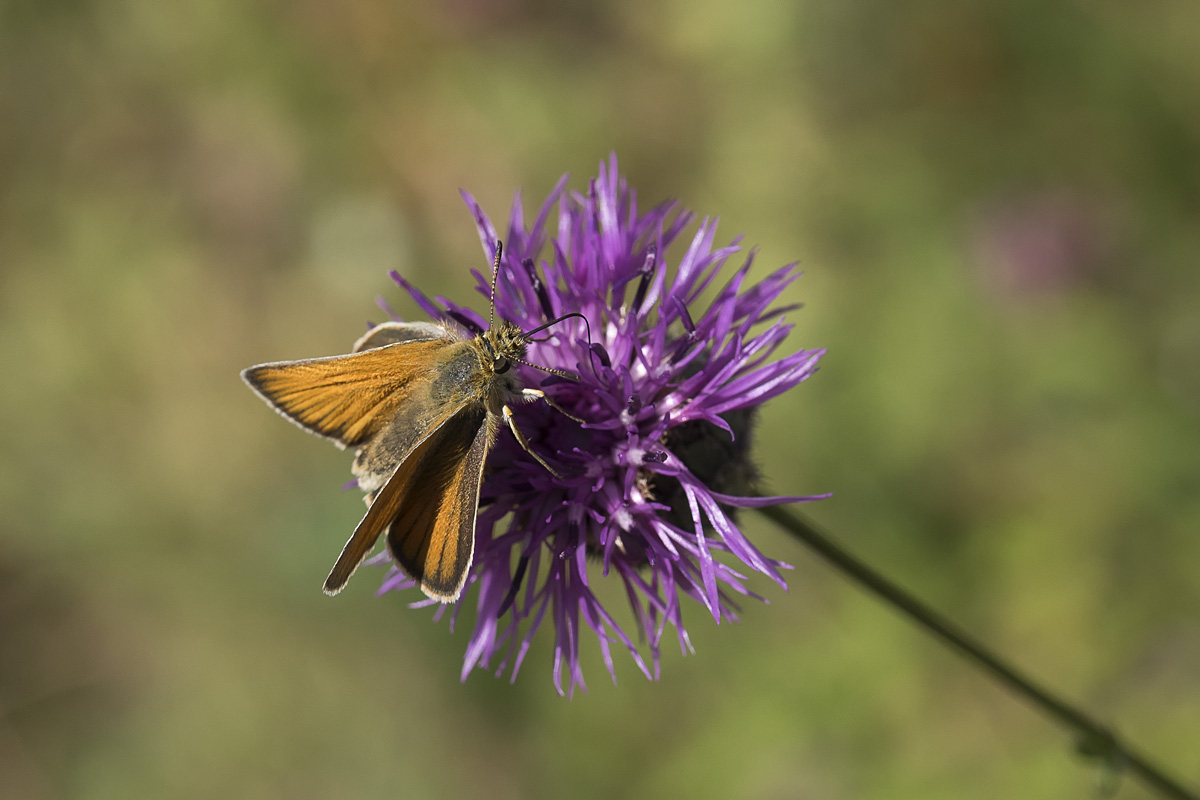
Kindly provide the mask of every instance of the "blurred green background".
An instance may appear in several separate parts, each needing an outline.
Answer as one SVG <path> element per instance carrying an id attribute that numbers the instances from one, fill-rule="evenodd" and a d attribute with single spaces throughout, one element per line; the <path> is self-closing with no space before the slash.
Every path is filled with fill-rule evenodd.
<path id="1" fill-rule="evenodd" d="M 334 601 L 319 586 L 362 509 L 356 492 L 340 493 L 350 457 L 282 422 L 239 382 L 238 370 L 256 362 L 344 352 L 384 295 L 406 316 L 419 314 L 384 275 L 396 267 L 428 292 L 469 299 L 467 268 L 485 266 L 460 186 L 502 219 L 517 187 L 535 204 L 565 170 L 579 189 L 611 150 L 645 203 L 673 196 L 761 246 L 759 273 L 800 258 L 793 348 L 828 346 L 820 374 L 764 410 L 758 457 L 774 491 L 836 494 L 806 511 L 849 546 L 1196 783 L 1200 783 L 1200 54 L 1200 5 L 1188 2 L 962 2 L 863 0 L 610 3 L 460 0 L 449 2 L 0 1 L 0 404 L 0 798 L 443 798 L 448 797 L 1089 798 L 1099 773 L 1073 757 L 1062 733 L 751 514 L 744 524 L 765 552 L 796 564 L 788 594 L 759 581 L 772 605 L 747 604 L 742 624 L 716 626 L 698 605 L 685 609 L 697 656 L 666 647 L 662 681 L 649 683 L 618 653 L 618 687 L 607 680 L 593 639 L 583 648 L 590 693 L 560 700 L 550 684 L 550 636 L 541 635 L 515 685 L 480 672 L 458 683 L 467 625 L 453 633 L 395 595 L 375 600 L 370 572 Z M 1150 796 L 1126 781 L 1119 798 Z"/>

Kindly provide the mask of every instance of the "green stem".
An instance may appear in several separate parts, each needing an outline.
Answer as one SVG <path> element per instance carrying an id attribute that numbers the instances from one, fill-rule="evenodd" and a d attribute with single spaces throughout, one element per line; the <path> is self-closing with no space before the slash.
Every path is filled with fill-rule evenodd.
<path id="1" fill-rule="evenodd" d="M 1114 732 L 1050 692 L 988 650 L 964 631 L 895 584 L 842 549 L 810 523 L 785 507 L 775 506 L 757 509 L 859 584 L 905 614 L 1011 689 L 1077 735 L 1079 752 L 1101 759 L 1114 771 L 1127 769 L 1163 796 L 1183 800 L 1200 800 L 1200 796 L 1187 789 L 1140 753 L 1120 740 Z"/>

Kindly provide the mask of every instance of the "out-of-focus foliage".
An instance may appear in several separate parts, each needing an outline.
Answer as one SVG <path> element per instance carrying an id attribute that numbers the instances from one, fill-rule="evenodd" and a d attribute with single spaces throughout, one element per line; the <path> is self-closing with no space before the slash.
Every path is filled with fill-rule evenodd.
<path id="1" fill-rule="evenodd" d="M 790 594 L 759 583 L 772 605 L 747 605 L 742 625 L 714 627 L 691 608 L 696 657 L 667 656 L 662 681 L 650 685 L 626 662 L 612 688 L 591 644 L 590 693 L 567 703 L 552 692 L 544 636 L 514 686 L 479 675 L 457 682 L 465 635 L 372 591 L 378 578 L 367 569 L 334 601 L 319 586 L 362 508 L 355 493 L 339 493 L 350 459 L 274 417 L 236 378 L 252 362 L 343 352 L 377 312 L 373 297 L 400 298 L 384 272 L 396 267 L 430 293 L 465 297 L 471 267 L 486 268 L 459 186 L 501 217 L 518 185 L 536 198 L 568 169 L 578 188 L 611 149 L 646 203 L 673 195 L 761 247 L 761 270 L 800 257 L 796 346 L 829 346 L 820 374 L 764 411 L 758 452 L 773 491 L 836 494 L 808 511 L 850 546 L 1195 781 L 1200 780 L 1200 112 L 1200 5 L 1182 2 L 678 2 L 598 4 L 463 0 L 448 3 L 15 0 L 0 3 L 0 364 L 0 796 L 18 798 L 600 797 L 1053 798 L 1086 796 L 1094 777 L 1057 731 L 749 513 L 745 524 L 767 552 L 796 564 Z"/>

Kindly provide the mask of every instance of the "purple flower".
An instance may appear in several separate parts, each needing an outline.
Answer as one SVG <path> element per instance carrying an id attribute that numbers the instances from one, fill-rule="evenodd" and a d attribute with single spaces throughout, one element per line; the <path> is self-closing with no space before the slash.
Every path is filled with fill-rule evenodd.
<path id="1" fill-rule="evenodd" d="M 581 377 L 576 383 L 522 366 L 519 374 L 527 386 L 541 387 L 582 425 L 543 403 L 522 404 L 515 413 L 531 445 L 565 477 L 555 478 L 503 431 L 489 456 L 481 494 L 474 563 L 461 599 L 451 609 L 451 625 L 475 586 L 476 623 L 464 658 L 463 679 L 477 666 L 516 676 L 536 632 L 549 616 L 555 631 L 553 681 L 561 695 L 565 669 L 570 692 L 585 685 L 579 661 L 580 641 L 590 629 L 615 680 L 611 644 L 622 644 L 647 678 L 658 677 L 661 641 L 669 625 L 685 653 L 692 649 L 684 625 L 684 596 L 703 605 L 716 620 L 737 618 L 736 594 L 757 597 L 745 587 L 747 569 L 762 573 L 786 589 L 781 562 L 767 558 L 739 531 L 734 509 L 817 499 L 813 497 L 752 497 L 754 478 L 747 456 L 753 409 L 811 376 L 824 350 L 803 350 L 776 361 L 769 360 L 791 329 L 774 303 L 798 274 L 793 264 L 782 267 L 755 285 L 745 282 L 755 255 L 752 250 L 702 310 L 698 301 L 740 249 L 738 241 L 713 250 L 717 221 L 704 218 L 673 269 L 665 255 L 693 218 L 671 201 L 644 211 L 618 172 L 615 154 L 583 193 L 567 192 L 564 175 L 527 227 L 519 194 L 514 203 L 496 293 L 496 314 L 528 331 L 569 312 L 583 314 L 552 326 L 528 349 L 528 363 L 571 372 Z M 427 314 L 479 331 L 486 323 L 476 312 L 441 298 L 432 301 L 394 272 L 393 277 Z M 638 630 L 633 637 L 618 624 L 593 593 L 593 581 L 616 578 L 625 588 Z M 493 254 L 498 233 L 474 199 L 464 192 L 487 257 Z M 393 567 L 379 593 L 413 587 L 413 581 Z M 490 277 L 475 270 L 479 292 L 488 297 Z"/>

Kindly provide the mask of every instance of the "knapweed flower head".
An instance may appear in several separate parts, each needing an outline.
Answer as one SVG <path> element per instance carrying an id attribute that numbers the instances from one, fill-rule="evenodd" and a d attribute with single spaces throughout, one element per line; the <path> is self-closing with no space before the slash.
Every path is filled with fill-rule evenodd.
<path id="1" fill-rule="evenodd" d="M 615 681 L 611 644 L 623 645 L 646 677 L 658 677 L 661 643 L 669 627 L 685 652 L 692 650 L 684 624 L 685 597 L 706 608 L 716 621 L 737 618 L 737 595 L 757 597 L 746 586 L 746 571 L 760 572 L 786 588 L 781 572 L 787 565 L 764 556 L 739 530 L 734 509 L 815 499 L 814 497 L 753 497 L 754 476 L 747 455 L 753 409 L 811 376 L 824 350 L 805 350 L 770 360 L 791 329 L 776 301 L 798 274 L 794 264 L 781 267 L 756 284 L 746 284 L 755 253 L 751 251 L 734 271 L 725 266 L 741 250 L 738 239 L 715 250 L 716 220 L 703 219 L 673 266 L 667 252 L 691 224 L 693 215 L 670 201 L 644 211 L 620 174 L 614 155 L 583 193 L 567 192 L 565 175 L 542 205 L 531 225 L 526 223 L 519 193 L 512 208 L 495 295 L 496 315 L 529 331 L 572 311 L 580 315 L 554 325 L 528 347 L 528 363 L 577 374 L 576 382 L 523 366 L 514 367 L 526 386 L 540 387 L 582 425 L 544 403 L 523 404 L 514 411 L 531 446 L 563 476 L 553 476 L 503 430 L 488 458 L 481 494 L 473 566 L 460 600 L 451 608 L 452 622 L 464 605 L 474 602 L 477 617 L 464 660 L 462 679 L 478 666 L 516 677 L 536 632 L 549 620 L 555 632 L 553 679 L 559 692 L 585 686 L 579 658 L 581 642 L 590 630 Z M 477 332 L 487 326 L 480 314 L 444 298 L 430 299 L 396 273 L 391 275 L 427 314 Z M 632 609 L 632 632 L 618 622 L 593 591 L 599 581 L 620 581 Z M 499 233 L 474 199 L 464 192 L 487 258 L 494 253 Z M 415 582 L 393 567 L 379 592 L 411 588 Z M 476 270 L 479 291 L 489 297 L 490 277 Z"/>

